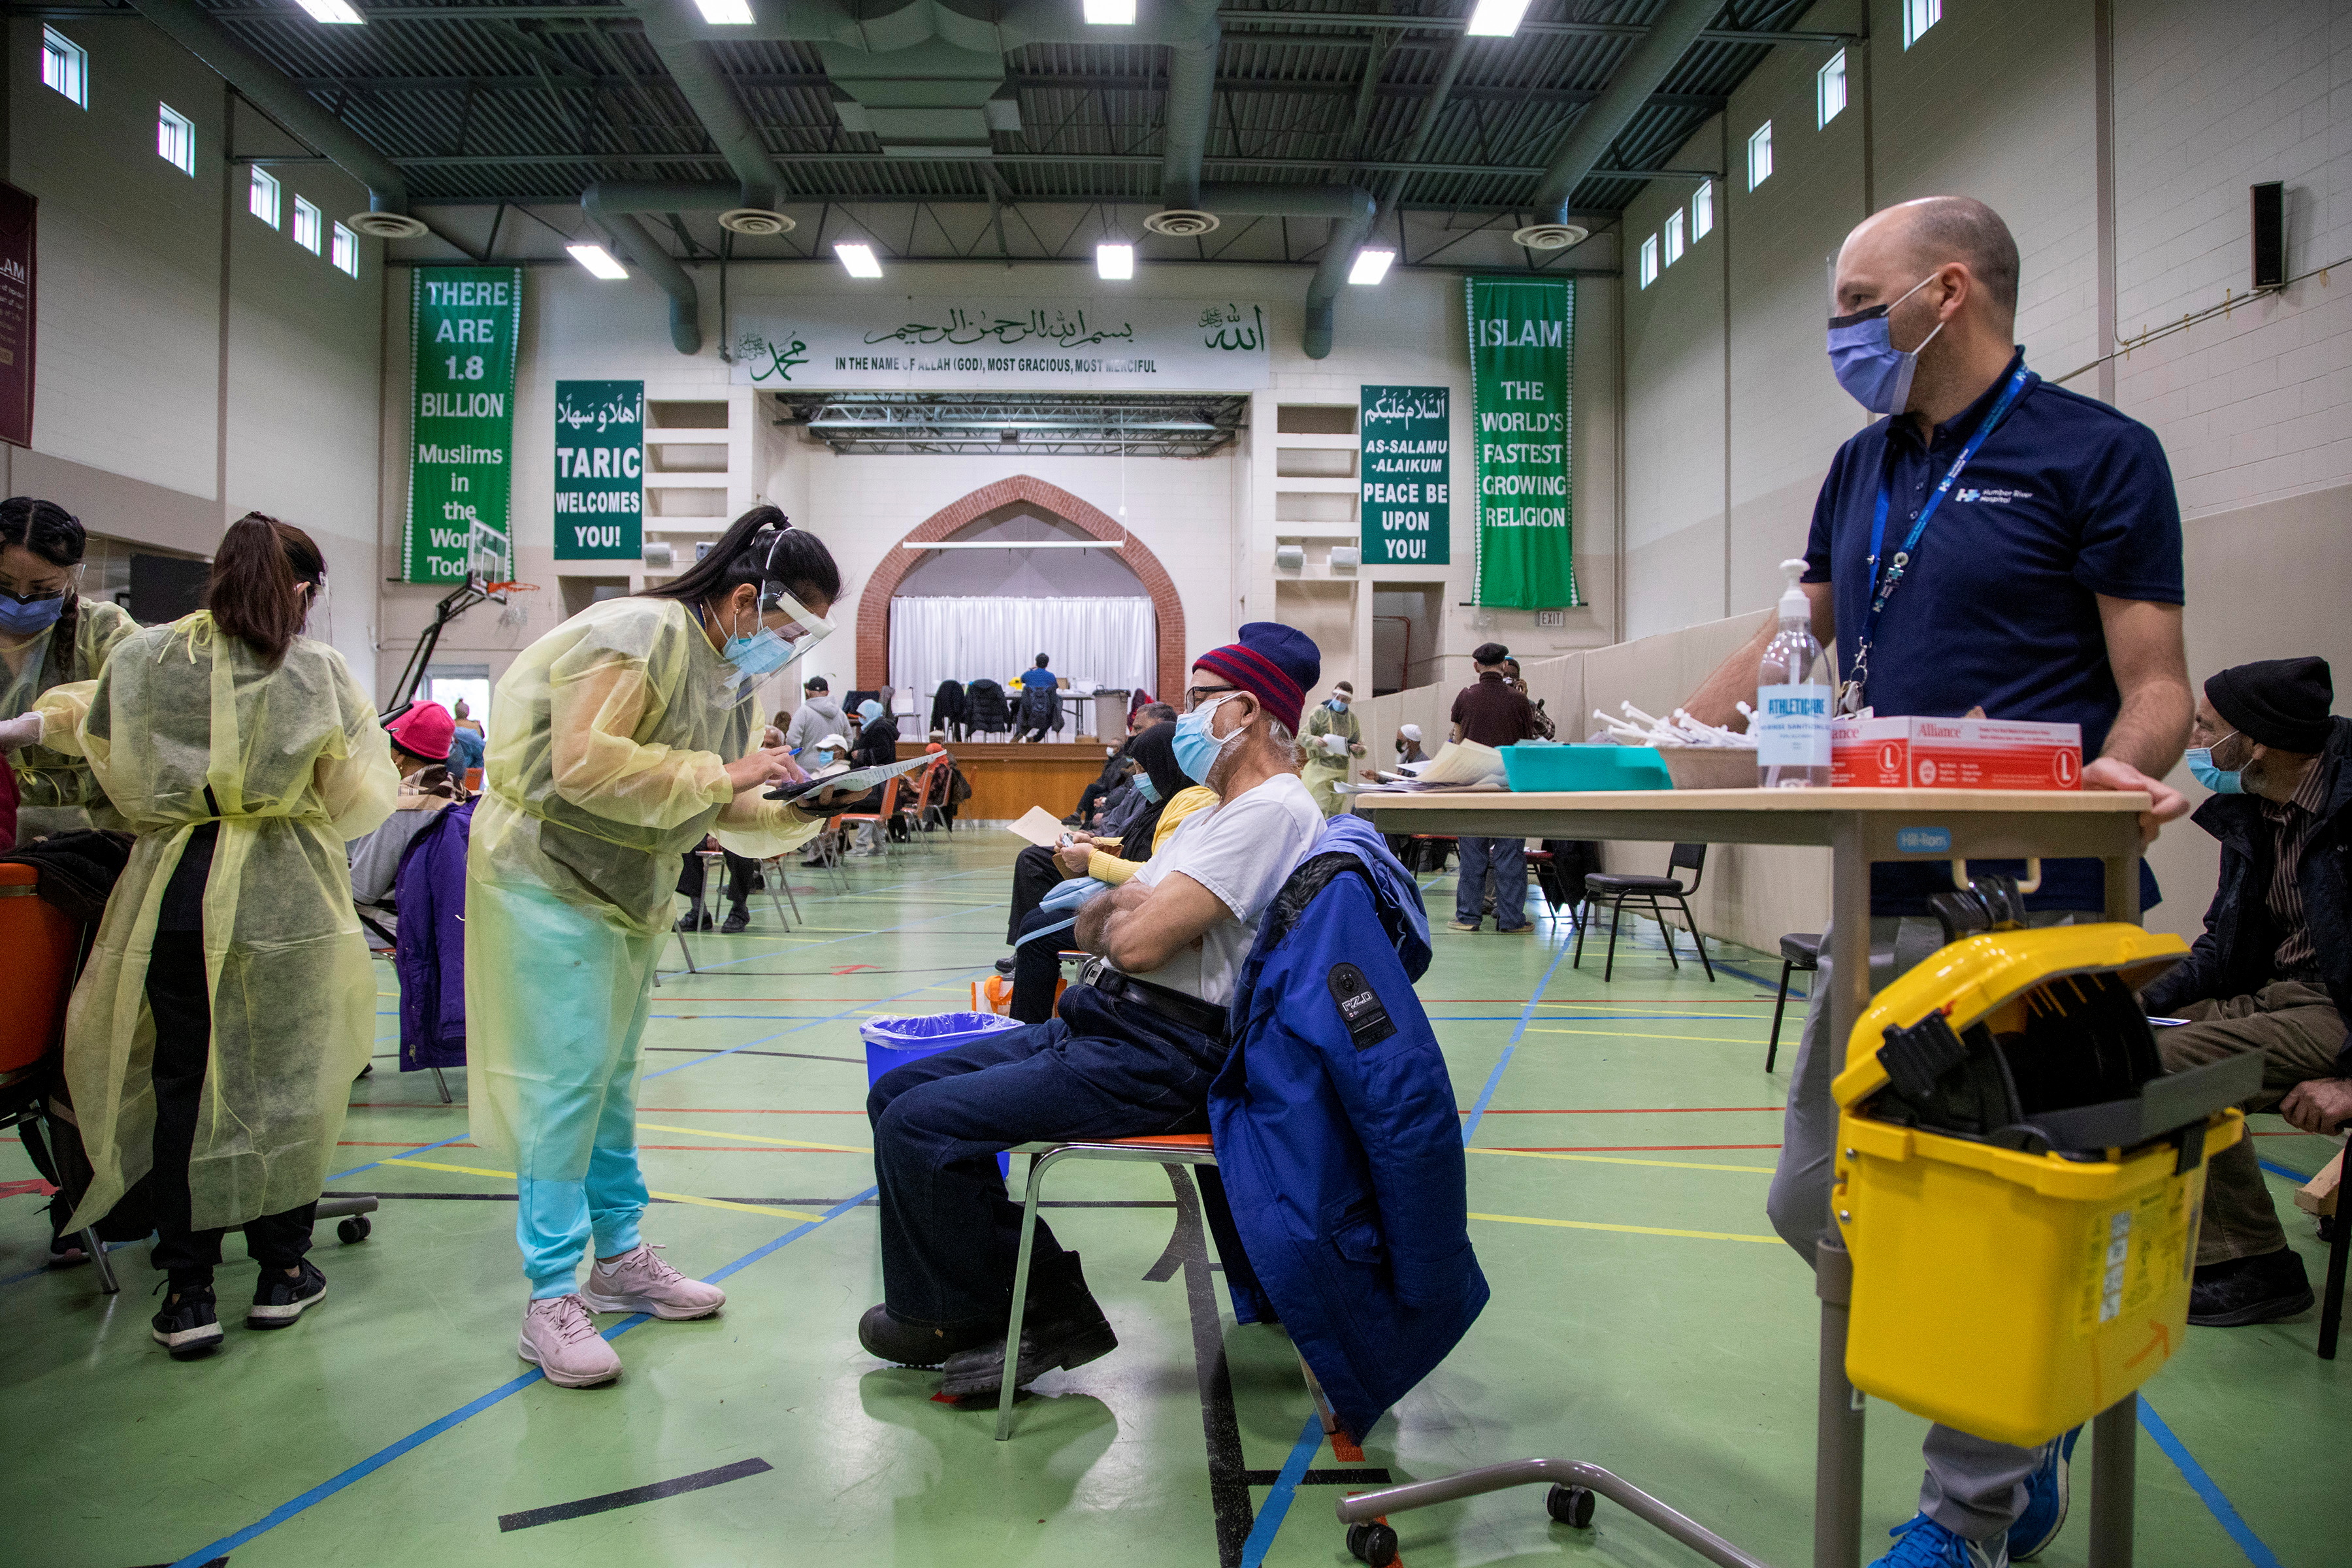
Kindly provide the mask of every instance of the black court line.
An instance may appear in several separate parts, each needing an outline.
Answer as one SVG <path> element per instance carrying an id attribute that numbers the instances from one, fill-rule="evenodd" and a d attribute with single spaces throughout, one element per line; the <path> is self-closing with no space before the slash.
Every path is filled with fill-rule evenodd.
<path id="1" fill-rule="evenodd" d="M 827 1055 L 742 1049 L 715 1052 L 704 1047 L 646 1047 L 642 1048 L 648 1052 L 670 1052 L 708 1056 L 721 1054 L 782 1058 L 849 1063 L 862 1066 L 866 1065 L 866 1058 L 852 1058 Z"/>
<path id="2" fill-rule="evenodd" d="M 515 1193 L 415 1192 L 375 1191 L 364 1193 L 321 1192 L 321 1198 L 366 1197 L 390 1201 L 470 1201 L 517 1202 Z M 1170 1200 L 1042 1200 L 1039 1207 L 1056 1209 L 1174 1209 L 1180 1205 Z M 727 1197 L 709 1200 L 760 1207 L 832 1208 L 845 1200 L 825 1197 Z M 682 1200 L 658 1197 L 650 1199 L 653 1204 L 675 1204 Z M 878 1206 L 878 1200 L 867 1199 L 859 1206 Z M 1213 1261 L 1208 1267 L 1216 1271 L 1222 1266 Z"/>
<path id="3" fill-rule="evenodd" d="M 1298 1484 L 1307 1486 L 1339 1486 L 1367 1488 L 1386 1487 L 1392 1484 L 1391 1471 L 1385 1467 L 1349 1468 L 1309 1468 L 1304 1472 Z M 1272 1469 L 1252 1469 L 1246 1473 L 1248 1483 L 1255 1487 L 1271 1487 L 1279 1480 L 1280 1471 Z"/>
<path id="4" fill-rule="evenodd" d="M 215 1559 L 203 1565 L 203 1568 L 226 1568 L 230 1560 L 228 1556 L 225 1555 Z M 145 1568 L 173 1568 L 171 1563 L 160 1563 L 152 1565 L 145 1565 Z"/>
<path id="5" fill-rule="evenodd" d="M 1201 1200 L 1188 1168 L 1172 1164 L 1163 1166 L 1174 1191 L 1178 1217 L 1168 1252 L 1145 1278 L 1166 1279 L 1161 1268 L 1171 1258 L 1181 1260 L 1192 1336 L 1220 1568 L 1238 1568 L 1255 1520 L 1221 1319 L 1213 1287 Z"/>
<path id="6" fill-rule="evenodd" d="M 764 1459 L 754 1458 L 684 1477 L 561 1504 L 499 1516 L 500 1531 L 511 1531 L 591 1515 L 714 1487 L 769 1471 L 772 1468 Z"/>

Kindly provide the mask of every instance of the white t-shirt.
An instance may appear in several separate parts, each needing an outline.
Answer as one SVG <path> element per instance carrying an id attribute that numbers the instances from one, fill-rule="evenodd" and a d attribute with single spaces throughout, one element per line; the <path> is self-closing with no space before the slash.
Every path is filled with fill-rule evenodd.
<path id="1" fill-rule="evenodd" d="M 1171 873 L 1181 871 L 1224 902 L 1233 918 L 1214 924 L 1201 939 L 1158 970 L 1136 977 L 1223 1006 L 1231 1001 L 1239 973 L 1254 946 L 1261 916 L 1323 828 L 1323 814 L 1297 775 L 1283 772 L 1236 797 L 1187 816 L 1159 852 L 1136 873 L 1136 879 L 1154 887 Z"/>

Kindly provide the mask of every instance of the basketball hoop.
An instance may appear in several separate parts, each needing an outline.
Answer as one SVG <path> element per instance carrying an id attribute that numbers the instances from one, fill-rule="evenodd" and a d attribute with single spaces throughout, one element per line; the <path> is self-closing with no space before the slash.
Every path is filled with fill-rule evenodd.
<path id="1" fill-rule="evenodd" d="M 538 584 L 519 581 L 504 581 L 484 584 L 483 592 L 486 596 L 503 601 L 503 597 L 511 593 L 535 593 L 541 591 Z"/>

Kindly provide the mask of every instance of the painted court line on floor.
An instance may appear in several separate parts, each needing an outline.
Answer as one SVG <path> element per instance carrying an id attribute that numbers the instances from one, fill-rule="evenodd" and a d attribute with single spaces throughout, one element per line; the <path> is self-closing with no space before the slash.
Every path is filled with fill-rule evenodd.
<path id="1" fill-rule="evenodd" d="M 201 1568 L 333 1496 L 415 1448 L 543 1379 L 543 1373 L 537 1369 L 503 1384 L 371 1455 L 321 1484 L 279 1506 L 246 1528 L 174 1561 L 168 1568 Z M 715 1284 L 835 1218 L 855 1209 L 877 1190 L 872 1187 L 787 1232 L 708 1277 Z M 647 1320 L 645 1314 L 633 1314 L 601 1336 L 611 1342 Z"/>
<path id="2" fill-rule="evenodd" d="M 1775 1167 L 1717 1164 L 1680 1161 L 1643 1159 L 1599 1154 L 1525 1149 L 1472 1147 L 1465 1152 L 1473 1153 L 1634 1166 L 1643 1166 L 1772 1174 Z"/>
<path id="3" fill-rule="evenodd" d="M 1311 1461 L 1320 1450 L 1324 1436 L 1319 1415 L 1310 1413 L 1272 1487 L 1265 1504 L 1257 1510 L 1243 1549 L 1240 1568 L 1259 1568 L 1269 1551 Z"/>
<path id="4" fill-rule="evenodd" d="M 699 1206 L 753 1213 L 803 1221 L 818 1221 L 822 1216 L 792 1210 L 647 1189 L 649 1197 Z M 509 1180 L 515 1180 L 515 1173 L 448 1164 L 396 1157 L 383 1163 L 415 1168 Z"/>
<path id="5" fill-rule="evenodd" d="M 1490 1103 L 1541 999 L 1560 963 L 1568 954 L 1568 945 L 1562 943 L 1523 1009 L 1510 1038 L 1473 1106 L 1464 1125 L 1462 1136 L 1465 1146 L 1470 1143 L 1487 1107 Z"/>
<path id="6" fill-rule="evenodd" d="M 1474 1220 L 1661 1237 L 1782 1245 L 1782 1238 L 1775 1235 L 1722 1232 L 1490 1214 L 1472 1212 L 1466 1216 Z"/>
<path id="7" fill-rule="evenodd" d="M 2284 1568 L 2280 1559 L 2254 1531 L 2215 1481 L 2152 1407 L 2144 1393 L 2137 1403 L 2140 1423 L 2255 1568 Z"/>
<path id="8" fill-rule="evenodd" d="M 499 1516 L 499 1526 L 502 1533 L 587 1516 L 703 1489 L 771 1471 L 773 1468 L 763 1459 L 753 1458 L 669 1480 L 634 1488 L 564 1503 Z"/>

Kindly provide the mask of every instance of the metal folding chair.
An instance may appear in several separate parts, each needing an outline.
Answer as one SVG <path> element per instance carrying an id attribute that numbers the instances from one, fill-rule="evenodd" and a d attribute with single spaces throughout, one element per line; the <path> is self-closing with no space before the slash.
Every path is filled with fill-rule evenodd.
<path id="1" fill-rule="evenodd" d="M 1018 1390 L 1014 1382 L 1044 1174 L 1055 1164 L 1070 1158 L 1185 1166 L 1214 1166 L 1217 1163 L 1210 1137 L 1205 1133 L 1146 1136 L 1115 1140 L 1077 1140 L 1023 1144 L 1011 1152 L 1030 1155 L 1011 1309 L 1005 1337 L 1007 1369 L 1000 1393 L 995 1436 L 1000 1442 L 1012 1436 L 1013 1411 Z M 1339 1431 L 1337 1419 L 1311 1370 L 1301 1356 L 1300 1367 L 1326 1435 Z"/>
<path id="2" fill-rule="evenodd" d="M 1712 966 L 1686 899 L 1699 889 L 1707 846 L 1677 842 L 1673 847 L 1666 877 L 1599 872 L 1587 875 L 1584 884 L 1585 918 L 1578 921 L 1578 936 L 1571 967 L 1580 967 L 1584 932 L 1599 902 L 1610 903 L 1612 919 L 1608 953 L 1604 967 L 1604 983 L 1612 978 L 1618 928 L 1626 903 L 1645 905 L 1652 918 L 1658 923 L 1671 963 L 1679 970 L 1671 929 L 1664 920 L 1663 901 L 1675 901 L 1679 908 L 1710 982 L 1714 980 Z M 1694 871 L 1692 883 L 1683 886 L 1672 872 L 1685 868 Z"/>

